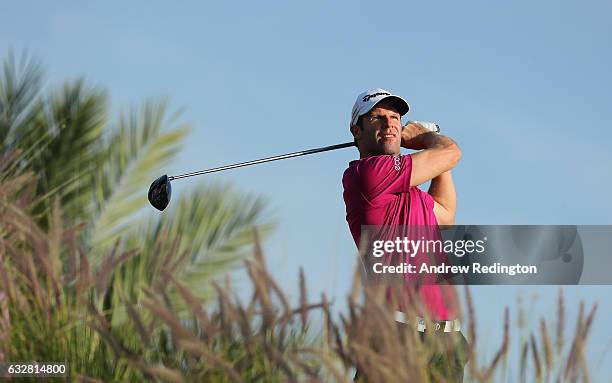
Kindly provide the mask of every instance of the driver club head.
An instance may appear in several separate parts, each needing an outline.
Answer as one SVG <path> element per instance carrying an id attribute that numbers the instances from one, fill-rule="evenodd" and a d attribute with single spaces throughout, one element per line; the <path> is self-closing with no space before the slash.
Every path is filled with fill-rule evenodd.
<path id="1" fill-rule="evenodd" d="M 166 208 L 170 201 L 171 195 L 171 185 L 170 180 L 167 175 L 163 175 L 157 179 L 151 184 L 148 194 L 148 199 L 152 206 L 161 211 L 162 211 Z"/>

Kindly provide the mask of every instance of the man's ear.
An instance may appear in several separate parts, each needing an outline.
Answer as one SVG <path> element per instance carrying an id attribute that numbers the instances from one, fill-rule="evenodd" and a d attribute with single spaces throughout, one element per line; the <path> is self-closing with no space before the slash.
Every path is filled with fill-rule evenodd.
<path id="1" fill-rule="evenodd" d="M 355 140 L 359 140 L 362 130 L 361 126 L 357 125 L 352 125 L 350 128 L 351 133 L 352 133 Z"/>

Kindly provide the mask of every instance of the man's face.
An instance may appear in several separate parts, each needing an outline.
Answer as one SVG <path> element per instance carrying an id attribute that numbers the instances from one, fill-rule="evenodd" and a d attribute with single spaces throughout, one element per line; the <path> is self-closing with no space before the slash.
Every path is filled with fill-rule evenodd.
<path id="1" fill-rule="evenodd" d="M 361 126 L 353 126 L 351 130 L 356 140 L 362 158 L 363 157 L 386 154 L 396 155 L 400 154 L 401 132 L 401 116 L 392 101 L 384 100 L 376 104 L 371 111 L 361 117 Z"/>

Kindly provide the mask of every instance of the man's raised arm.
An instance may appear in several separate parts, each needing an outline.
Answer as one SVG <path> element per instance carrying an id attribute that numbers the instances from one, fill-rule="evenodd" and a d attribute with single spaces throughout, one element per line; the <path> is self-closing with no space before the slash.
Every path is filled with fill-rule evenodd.
<path id="1" fill-rule="evenodd" d="M 410 183 L 411 186 L 419 185 L 428 181 L 432 180 L 428 193 L 432 196 L 435 202 L 434 211 L 439 225 L 453 225 L 456 206 L 456 193 L 450 170 L 455 167 L 461 157 L 461 151 L 458 146 L 453 140 L 446 136 L 431 132 L 417 123 L 410 123 L 402 129 L 402 147 L 420 151 L 412 155 L 412 171 Z"/>

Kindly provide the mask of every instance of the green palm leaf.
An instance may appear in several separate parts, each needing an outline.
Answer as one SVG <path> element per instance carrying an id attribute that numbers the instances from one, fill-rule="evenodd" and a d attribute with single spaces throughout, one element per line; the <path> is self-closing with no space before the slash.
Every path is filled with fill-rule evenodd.
<path id="1" fill-rule="evenodd" d="M 218 276 L 245 256 L 252 253 L 253 233 L 254 227 L 265 236 L 275 226 L 266 209 L 267 204 L 263 198 L 239 193 L 228 185 L 197 185 L 173 202 L 173 207 L 158 219 L 152 219 L 135 235 L 129 238 L 129 246 L 143 249 L 143 255 L 126 263 L 125 279 L 149 284 L 158 278 L 158 274 L 163 267 L 174 269 L 175 274 L 190 287 L 193 294 L 201 298 L 208 296 L 211 291 L 209 283 L 212 277 Z M 164 258 L 168 254 L 176 254 L 174 259 Z"/>
<path id="2" fill-rule="evenodd" d="M 3 152 L 8 148 L 12 148 L 22 135 L 27 132 L 29 125 L 36 117 L 40 109 L 39 98 L 42 88 L 42 71 L 38 61 L 29 59 L 24 52 L 18 64 L 13 53 L 9 53 L 7 59 L 3 62 L 2 71 L 0 75 L 0 141 L 3 145 Z"/>
<path id="3" fill-rule="evenodd" d="M 187 126 L 179 126 L 162 133 L 162 127 L 174 125 L 174 117 L 166 122 L 166 101 L 157 103 L 147 102 L 139 111 L 134 110 L 120 117 L 118 126 L 106 142 L 105 161 L 102 165 L 96 179 L 94 191 L 96 216 L 90 233 L 92 247 L 101 249 L 113 244 L 120 236 L 127 234 L 137 218 L 137 213 L 148 204 L 146 195 L 150 182 L 159 176 L 168 163 L 172 160 L 180 148 L 180 144 L 188 131 Z"/>
<path id="4" fill-rule="evenodd" d="M 21 159 L 13 166 L 32 169 L 38 176 L 37 193 L 42 196 L 60 197 L 65 215 L 74 219 L 87 217 L 87 207 L 91 205 L 91 190 L 93 170 L 99 162 L 98 142 L 105 124 L 107 107 L 105 93 L 98 88 L 86 86 L 83 80 L 68 82 L 62 87 L 45 95 L 42 84 L 42 72 L 37 61 L 28 59 L 25 53 L 18 64 L 11 53 L 4 63 L 0 81 L 0 136 L 3 144 L 2 151 L 18 149 L 22 152 Z M 42 205 L 37 206 L 38 213 L 45 213 L 49 211 L 51 198 L 45 198 Z"/>
<path id="5" fill-rule="evenodd" d="M 73 220 L 88 217 L 92 199 L 91 194 L 95 171 L 101 160 L 101 148 L 99 143 L 106 123 L 107 97 L 103 90 L 93 87 L 88 87 L 82 79 L 65 84 L 60 90 L 53 93 L 43 102 L 44 113 L 30 125 L 31 132 L 24 140 L 28 144 L 39 136 L 49 135 L 49 139 L 38 155 L 33 158 L 31 165 L 39 176 L 39 193 L 57 192 L 60 198 L 65 216 Z"/>

